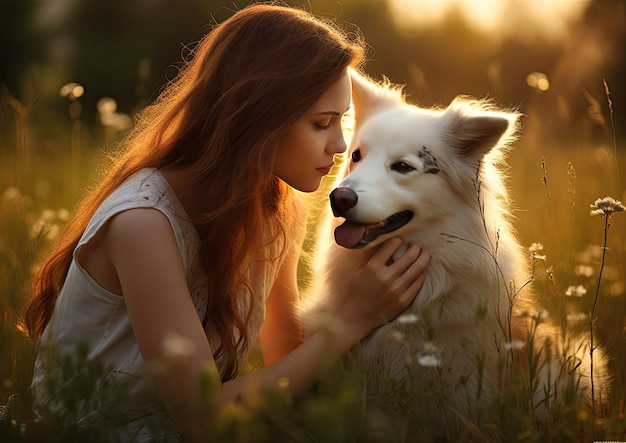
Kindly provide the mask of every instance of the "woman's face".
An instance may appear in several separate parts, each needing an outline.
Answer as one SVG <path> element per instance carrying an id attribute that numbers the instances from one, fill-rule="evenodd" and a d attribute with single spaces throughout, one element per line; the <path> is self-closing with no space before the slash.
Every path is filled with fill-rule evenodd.
<path id="1" fill-rule="evenodd" d="M 333 165 L 333 155 L 346 151 L 346 145 L 343 135 L 341 124 L 342 117 L 349 108 L 351 99 L 351 84 L 347 69 L 345 75 L 325 91 L 313 106 L 305 112 L 301 118 L 285 130 L 279 141 L 278 154 L 273 173 L 292 187 L 303 192 L 313 192 L 319 188 L 323 176 L 327 175 Z"/>

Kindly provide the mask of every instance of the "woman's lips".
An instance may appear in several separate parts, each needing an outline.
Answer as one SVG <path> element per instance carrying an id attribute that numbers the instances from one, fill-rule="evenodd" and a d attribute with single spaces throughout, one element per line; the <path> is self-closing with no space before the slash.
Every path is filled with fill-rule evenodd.
<path id="1" fill-rule="evenodd" d="M 323 175 L 327 175 L 329 174 L 331 170 L 334 165 L 332 164 L 330 165 L 325 167 L 319 168 L 316 169 L 321 172 Z"/>

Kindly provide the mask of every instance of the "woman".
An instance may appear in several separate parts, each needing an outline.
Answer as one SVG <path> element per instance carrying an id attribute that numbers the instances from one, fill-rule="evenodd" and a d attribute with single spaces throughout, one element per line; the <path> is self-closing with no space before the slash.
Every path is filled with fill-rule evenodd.
<path id="1" fill-rule="evenodd" d="M 257 4 L 237 12 L 199 42 L 193 58 L 151 106 L 146 109 L 98 188 L 85 198 L 56 247 L 35 278 L 34 295 L 25 308 L 25 322 L 32 336 L 41 340 L 33 383 L 36 411 L 55 410 L 54 395 L 44 387 L 59 355 L 72 352 L 80 341 L 89 343 L 89 358 L 101 359 L 112 368 L 111 376 L 128 382 L 128 398 L 120 407 L 124 423 L 112 430 L 120 439 L 140 441 L 190 439 L 201 436 L 210 411 L 197 401 L 198 376 L 206 367 L 219 373 L 222 383 L 214 399 L 214 407 L 247 395 L 251 386 L 271 389 L 280 379 L 288 378 L 291 395 L 299 396 L 314 384 L 323 360 L 340 356 L 379 326 L 394 318 L 409 305 L 423 284 L 429 254 L 413 244 L 393 265 L 382 266 L 403 242 L 395 237 L 383 245 L 352 279 L 346 303 L 335 313 L 331 327 L 302 341 L 300 328 L 295 315 L 297 262 L 304 233 L 304 208 L 293 191 L 314 192 L 333 163 L 333 156 L 346 150 L 340 121 L 350 104 L 350 80 L 347 67 L 359 67 L 364 49 L 334 27 L 301 10 Z M 237 378 L 240 363 L 258 337 L 267 367 Z M 85 417 L 98 417 L 99 411 L 85 411 Z M 156 430 L 149 426 L 150 420 L 159 422 Z"/>

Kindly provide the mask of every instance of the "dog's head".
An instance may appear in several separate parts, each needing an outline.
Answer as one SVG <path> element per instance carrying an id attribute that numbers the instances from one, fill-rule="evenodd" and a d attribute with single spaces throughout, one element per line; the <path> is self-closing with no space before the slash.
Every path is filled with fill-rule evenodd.
<path id="1" fill-rule="evenodd" d="M 492 156 L 489 161 L 498 161 L 500 148 L 507 144 L 514 132 L 518 114 L 495 110 L 484 102 L 458 98 L 445 110 L 423 109 L 407 103 L 401 90 L 388 84 L 375 83 L 352 71 L 353 99 L 355 118 L 354 134 L 340 177 L 340 182 L 329 195 L 334 216 L 345 218 L 345 222 L 335 229 L 335 241 L 346 248 L 358 248 L 378 243 L 388 234 L 404 235 L 411 230 L 418 230 L 437 217 L 444 217 L 465 203 L 476 205 L 476 184 L 480 166 L 487 156 Z"/>

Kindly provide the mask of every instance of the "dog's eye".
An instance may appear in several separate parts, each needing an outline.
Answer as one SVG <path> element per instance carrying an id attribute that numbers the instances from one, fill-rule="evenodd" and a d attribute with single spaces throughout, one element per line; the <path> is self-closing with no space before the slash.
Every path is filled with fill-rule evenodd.
<path id="1" fill-rule="evenodd" d="M 352 151 L 351 158 L 354 163 L 355 163 L 359 162 L 361 159 L 361 153 L 359 149 L 358 149 L 353 152 Z"/>
<path id="2" fill-rule="evenodd" d="M 405 162 L 397 162 L 391 165 L 391 169 L 396 172 L 403 174 L 406 174 L 416 169 L 409 164 Z"/>

